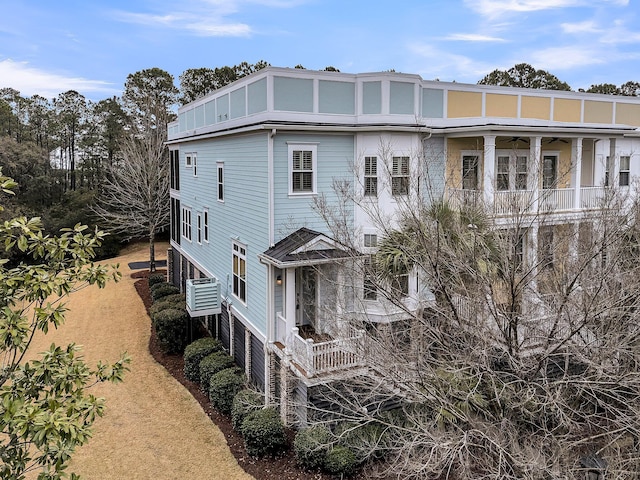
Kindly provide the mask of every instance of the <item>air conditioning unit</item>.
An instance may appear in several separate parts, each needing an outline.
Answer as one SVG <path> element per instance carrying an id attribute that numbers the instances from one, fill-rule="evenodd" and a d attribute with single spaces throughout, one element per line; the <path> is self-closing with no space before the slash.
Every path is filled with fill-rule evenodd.
<path id="1" fill-rule="evenodd" d="M 191 317 L 196 317 L 221 313 L 221 289 L 220 282 L 215 278 L 202 278 L 198 279 L 188 279 L 186 283 L 186 308 Z"/>

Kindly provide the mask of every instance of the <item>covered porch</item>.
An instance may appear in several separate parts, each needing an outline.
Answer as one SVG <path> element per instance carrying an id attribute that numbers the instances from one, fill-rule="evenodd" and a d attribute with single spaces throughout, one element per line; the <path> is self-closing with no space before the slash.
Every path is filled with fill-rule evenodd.
<path id="1" fill-rule="evenodd" d="M 260 255 L 261 261 L 269 267 L 268 281 L 270 294 L 269 321 L 269 343 L 277 354 L 291 363 L 297 372 L 307 379 L 330 375 L 364 365 L 363 360 L 364 332 L 349 325 L 347 312 L 353 302 L 353 290 L 343 268 L 359 254 L 321 233 L 303 227 L 288 236 Z"/>

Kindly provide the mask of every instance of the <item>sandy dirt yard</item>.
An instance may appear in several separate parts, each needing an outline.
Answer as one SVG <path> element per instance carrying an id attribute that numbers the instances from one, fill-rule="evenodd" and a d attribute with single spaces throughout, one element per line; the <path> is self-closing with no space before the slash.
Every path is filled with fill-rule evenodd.
<path id="1" fill-rule="evenodd" d="M 186 389 L 149 355 L 150 320 L 136 291 L 128 262 L 148 260 L 148 245 L 140 244 L 125 249 L 121 256 L 105 263 L 119 263 L 123 279 L 118 283 L 111 282 L 105 289 L 89 287 L 73 294 L 67 304 L 69 310 L 65 326 L 37 339 L 33 349 L 39 353 L 53 342 L 62 346 L 72 342 L 83 346 L 83 355 L 91 366 L 100 360 L 115 361 L 125 350 L 132 358 L 131 371 L 127 373 L 123 385 L 98 385 L 92 389 L 92 393 L 106 398 L 106 414 L 94 424 L 94 437 L 74 455 L 70 470 L 81 475 L 86 480 L 152 479 L 161 480 L 252 479 L 240 467 L 229 450 L 224 436 Z M 165 259 L 167 244 L 160 244 L 155 246 L 158 259 Z"/>

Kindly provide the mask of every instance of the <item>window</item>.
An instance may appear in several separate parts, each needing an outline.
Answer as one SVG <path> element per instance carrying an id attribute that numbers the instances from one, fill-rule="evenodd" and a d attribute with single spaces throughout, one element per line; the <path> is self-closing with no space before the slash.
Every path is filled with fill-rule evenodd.
<path id="1" fill-rule="evenodd" d="M 496 182 L 496 190 L 502 191 L 509 190 L 509 156 L 497 156 Z"/>
<path id="2" fill-rule="evenodd" d="M 605 163 L 605 171 L 604 186 L 609 186 L 609 181 L 610 161 L 610 157 L 608 156 L 606 156 Z"/>
<path id="3" fill-rule="evenodd" d="M 297 194 L 305 194 L 314 193 L 316 188 L 316 157 L 317 149 L 315 145 L 289 145 L 290 173 L 291 182 L 290 187 L 290 193 Z"/>
<path id="4" fill-rule="evenodd" d="M 377 157 L 373 156 L 366 156 L 365 159 L 364 184 L 364 196 L 377 196 Z"/>
<path id="5" fill-rule="evenodd" d="M 234 296 L 244 303 L 246 303 L 246 247 L 234 241 L 232 254 L 233 256 L 233 292 Z"/>
<path id="6" fill-rule="evenodd" d="M 192 168 L 193 172 L 193 176 L 197 176 L 197 157 L 196 153 L 190 152 L 192 153 L 186 153 L 185 156 L 185 166 L 188 168 Z"/>
<path id="7" fill-rule="evenodd" d="M 403 195 L 407 195 L 409 192 L 409 157 L 407 156 L 392 157 L 392 195 L 396 196 Z"/>
<path id="8" fill-rule="evenodd" d="M 180 244 L 181 236 L 181 211 L 180 200 L 172 197 L 170 202 L 171 216 L 171 239 L 178 244 Z"/>
<path id="9" fill-rule="evenodd" d="M 496 189 L 500 191 L 519 190 L 526 190 L 528 178 L 527 168 L 528 156 L 515 156 L 515 165 L 511 166 L 511 156 L 507 155 L 501 155 L 497 157 L 496 176 Z"/>
<path id="10" fill-rule="evenodd" d="M 364 247 L 373 248 L 377 247 L 377 235 L 375 234 L 364 234 Z"/>
<path id="11" fill-rule="evenodd" d="M 179 171 L 180 167 L 179 158 L 179 150 L 171 150 L 170 153 L 171 170 L 170 173 L 170 187 L 175 190 L 179 190 L 180 186 L 179 179 Z"/>
<path id="12" fill-rule="evenodd" d="M 545 226 L 539 228 L 539 246 L 538 261 L 541 268 L 553 269 L 554 253 L 554 234 L 552 226 Z"/>
<path id="13" fill-rule="evenodd" d="M 205 242 L 209 242 L 209 214 L 208 210 L 204 210 L 203 215 L 203 238 Z"/>
<path id="14" fill-rule="evenodd" d="M 217 200 L 223 202 L 224 200 L 224 165 L 221 163 L 217 163 Z"/>
<path id="15" fill-rule="evenodd" d="M 202 214 L 198 212 L 197 215 L 197 243 L 200 244 L 202 243 Z"/>
<path id="16" fill-rule="evenodd" d="M 557 167 L 558 159 L 556 155 L 545 155 L 543 158 L 542 185 L 543 189 L 553 189 L 557 188 Z"/>
<path id="17" fill-rule="evenodd" d="M 402 297 L 405 297 L 409 295 L 409 273 L 402 273 L 404 274 L 399 274 L 394 277 L 392 281 L 391 286 L 392 290 Z"/>
<path id="18" fill-rule="evenodd" d="M 513 264 L 518 271 L 522 269 L 524 265 L 524 253 L 525 239 L 526 231 L 522 230 L 512 231 L 511 237 L 512 247 L 512 260 Z"/>
<path id="19" fill-rule="evenodd" d="M 468 190 L 477 190 L 478 184 L 478 156 L 474 155 L 464 155 L 462 161 L 462 188 Z"/>
<path id="20" fill-rule="evenodd" d="M 191 209 L 183 206 L 182 211 L 182 237 L 186 238 L 187 240 L 191 241 L 192 237 L 192 226 Z"/>
<path id="21" fill-rule="evenodd" d="M 619 186 L 629 186 L 630 182 L 630 156 L 621 156 L 620 159 L 619 182 Z"/>
<path id="22" fill-rule="evenodd" d="M 375 255 L 370 255 L 364 258 L 364 269 L 363 292 L 363 298 L 366 300 L 377 300 L 376 272 L 376 268 Z"/>

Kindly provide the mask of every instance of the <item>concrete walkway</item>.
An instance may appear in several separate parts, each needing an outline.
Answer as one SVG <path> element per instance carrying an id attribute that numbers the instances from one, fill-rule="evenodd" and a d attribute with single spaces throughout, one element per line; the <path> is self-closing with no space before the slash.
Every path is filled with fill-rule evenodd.
<path id="1" fill-rule="evenodd" d="M 146 479 L 161 480 L 252 479 L 239 466 L 228 448 L 223 435 L 185 388 L 172 378 L 148 353 L 150 321 L 135 289 L 128 263 L 143 260 L 148 253 L 147 244 L 127 250 L 121 257 L 107 263 L 119 263 L 123 278 L 118 284 L 111 283 L 104 289 L 89 287 L 73 294 L 67 305 L 70 309 L 65 326 L 38 339 L 33 349 L 38 352 L 44 350 L 53 342 L 62 346 L 72 342 L 83 345 L 83 353 L 89 364 L 95 364 L 98 360 L 115 361 L 126 350 L 132 358 L 131 371 L 126 375 L 125 382 L 119 385 L 98 385 L 92 389 L 92 393 L 106 398 L 106 414 L 94 424 L 94 437 L 74 455 L 70 470 L 81 475 L 86 480 L 121 480 Z M 155 251 L 161 255 L 166 251 L 166 245 L 158 245 Z"/>

